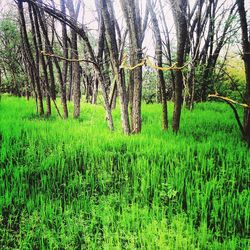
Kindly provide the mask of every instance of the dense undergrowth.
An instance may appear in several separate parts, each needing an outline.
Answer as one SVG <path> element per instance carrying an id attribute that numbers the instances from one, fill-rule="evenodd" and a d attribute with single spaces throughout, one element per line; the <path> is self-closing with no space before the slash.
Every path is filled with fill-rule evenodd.
<path id="1" fill-rule="evenodd" d="M 125 136 L 121 133 L 119 119 L 119 110 L 114 111 L 116 131 L 112 133 L 108 131 L 105 121 L 103 107 L 83 104 L 80 120 L 70 119 L 66 121 L 61 120 L 55 115 L 48 119 L 34 115 L 35 105 L 33 101 L 4 96 L 0 104 L 0 249 L 7 249 L 226 249 L 249 249 L 249 178 L 250 156 L 249 150 L 241 139 L 233 114 L 228 107 L 220 103 L 205 103 L 196 105 L 194 112 L 183 110 L 180 133 L 176 136 L 170 131 L 165 133 L 161 129 L 161 106 L 156 104 L 143 106 L 143 132 L 139 135 Z M 172 105 L 168 108 L 172 114 Z"/>

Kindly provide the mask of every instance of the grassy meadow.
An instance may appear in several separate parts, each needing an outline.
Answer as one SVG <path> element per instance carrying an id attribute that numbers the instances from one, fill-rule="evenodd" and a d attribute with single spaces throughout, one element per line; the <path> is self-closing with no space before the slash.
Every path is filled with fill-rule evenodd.
<path id="1" fill-rule="evenodd" d="M 3 96 L 0 103 L 0 249 L 164 249 L 249 249 L 250 194 L 249 187 L 250 151 L 240 138 L 240 134 L 233 113 L 227 105 L 220 103 L 198 103 L 192 112 L 183 109 L 180 132 L 177 136 L 170 131 L 164 133 L 161 129 L 161 105 L 155 104 L 143 105 L 143 129 L 141 135 L 125 136 L 121 132 L 119 109 L 114 110 L 116 132 L 109 132 L 104 117 L 104 111 L 102 107 L 82 103 L 81 119 L 62 120 L 54 113 L 50 119 L 41 118 L 35 114 L 35 102 L 13 97 Z M 169 103 L 169 113 L 171 118 L 173 107 Z"/>

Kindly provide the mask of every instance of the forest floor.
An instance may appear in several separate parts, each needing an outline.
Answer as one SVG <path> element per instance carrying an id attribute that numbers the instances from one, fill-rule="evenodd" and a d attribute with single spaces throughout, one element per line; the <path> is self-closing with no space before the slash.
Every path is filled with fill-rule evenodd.
<path id="1" fill-rule="evenodd" d="M 250 194 L 249 190 L 250 156 L 249 150 L 242 140 L 233 113 L 228 106 L 221 103 L 207 103 L 197 104 L 193 112 L 183 109 L 180 132 L 177 136 L 171 132 L 162 132 L 161 127 L 161 106 L 157 104 L 143 105 L 143 129 L 141 135 L 125 136 L 121 134 L 119 108 L 114 111 L 116 131 L 112 133 L 108 130 L 104 117 L 103 107 L 83 104 L 80 120 L 69 119 L 65 121 L 57 117 L 56 113 L 49 119 L 41 118 L 35 114 L 35 101 L 3 96 L 0 105 L 0 249 L 222 249 L 249 249 Z M 170 103 L 169 115 L 173 108 Z"/>

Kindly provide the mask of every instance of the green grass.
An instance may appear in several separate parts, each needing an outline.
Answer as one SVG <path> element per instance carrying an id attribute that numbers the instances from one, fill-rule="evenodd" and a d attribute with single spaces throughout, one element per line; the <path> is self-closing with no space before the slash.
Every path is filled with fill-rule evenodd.
<path id="1" fill-rule="evenodd" d="M 219 103 L 208 103 L 198 104 L 193 112 L 183 110 L 180 133 L 176 135 L 171 132 L 162 132 L 161 127 L 161 105 L 143 105 L 143 130 L 140 135 L 124 136 L 121 132 L 119 118 L 119 110 L 114 111 L 116 131 L 111 133 L 107 128 L 102 107 L 82 104 L 81 118 L 77 120 L 71 118 L 66 121 L 60 119 L 54 114 L 50 119 L 40 118 L 35 114 L 35 105 L 33 101 L 3 96 L 0 105 L 0 249 L 222 249 L 249 249 L 249 206 L 250 202 L 249 181 L 250 153 L 246 145 L 241 141 L 239 131 L 232 112 L 226 105 Z M 173 107 L 170 103 L 170 114 Z"/>

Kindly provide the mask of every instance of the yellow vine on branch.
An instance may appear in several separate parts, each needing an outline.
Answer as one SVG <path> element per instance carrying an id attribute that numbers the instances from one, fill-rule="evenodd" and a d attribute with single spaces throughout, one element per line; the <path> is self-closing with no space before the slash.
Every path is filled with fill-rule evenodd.
<path id="1" fill-rule="evenodd" d="M 211 94 L 207 96 L 210 98 L 217 98 L 225 101 L 228 102 L 241 106 L 245 108 L 246 108 L 250 109 L 250 106 L 248 104 L 240 103 L 227 97 L 221 96 L 216 93 L 217 94 Z"/>
<path id="2" fill-rule="evenodd" d="M 184 65 L 180 67 L 176 67 L 177 63 L 174 63 L 172 66 L 168 67 L 160 67 L 156 65 L 150 60 L 148 56 L 147 56 L 141 60 L 141 62 L 133 66 L 128 66 L 126 63 L 127 58 L 127 54 L 125 54 L 122 60 L 122 62 L 120 66 L 120 68 L 131 70 L 133 70 L 138 67 L 144 66 L 148 66 L 154 69 L 163 71 L 176 70 L 181 70 L 190 64 L 192 62 L 189 62 Z"/>

